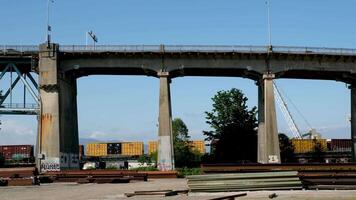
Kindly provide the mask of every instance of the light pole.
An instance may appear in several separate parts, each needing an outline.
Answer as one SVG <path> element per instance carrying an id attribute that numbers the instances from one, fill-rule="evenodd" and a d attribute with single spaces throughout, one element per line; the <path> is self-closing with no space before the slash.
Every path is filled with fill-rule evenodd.
<path id="1" fill-rule="evenodd" d="M 51 34 L 51 26 L 49 24 L 50 7 L 50 2 L 54 3 L 54 0 L 47 0 L 47 20 L 46 35 L 47 47 L 49 47 L 51 39 L 50 32 Z"/>
<path id="2" fill-rule="evenodd" d="M 93 45 L 95 51 L 95 43 L 99 42 L 98 41 L 98 40 L 97 36 L 93 33 L 92 29 L 91 31 L 88 31 L 86 35 L 86 47 L 88 44 L 88 34 L 93 40 Z"/>
<path id="3" fill-rule="evenodd" d="M 272 50 L 272 46 L 271 35 L 271 28 L 270 13 L 270 1 L 268 0 L 266 2 L 267 10 L 267 14 L 268 30 L 268 35 L 269 45 L 269 49 Z"/>

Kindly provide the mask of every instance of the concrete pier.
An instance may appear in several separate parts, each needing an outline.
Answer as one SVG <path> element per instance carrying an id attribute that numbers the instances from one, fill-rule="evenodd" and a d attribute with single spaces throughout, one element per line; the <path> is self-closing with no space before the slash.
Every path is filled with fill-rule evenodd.
<path id="1" fill-rule="evenodd" d="M 172 170 L 174 169 L 174 153 L 173 149 L 172 130 L 172 115 L 171 108 L 170 85 L 170 80 L 168 72 L 158 72 L 158 76 L 160 80 L 159 113 L 159 127 L 158 162 L 158 166 L 159 170 L 163 171 Z"/>
<path id="2" fill-rule="evenodd" d="M 351 134 L 352 148 L 351 146 L 352 152 L 352 161 L 355 162 L 356 160 L 356 151 L 355 153 L 356 147 L 356 84 L 352 84 L 350 87 L 351 93 L 351 129 Z"/>
<path id="3" fill-rule="evenodd" d="M 276 114 L 274 94 L 273 83 L 274 74 L 265 74 L 259 84 L 258 99 L 258 163 L 280 163 L 280 152 L 278 135 Z"/>
<path id="4" fill-rule="evenodd" d="M 57 171 L 65 169 L 74 169 L 79 168 L 79 150 L 78 127 L 77 117 L 76 86 L 76 81 L 75 77 L 61 73 L 58 67 L 58 45 L 54 44 L 47 45 L 47 44 L 40 45 L 39 62 L 39 83 L 40 105 L 39 128 L 37 146 L 37 155 L 39 159 L 37 164 L 41 171 Z"/>

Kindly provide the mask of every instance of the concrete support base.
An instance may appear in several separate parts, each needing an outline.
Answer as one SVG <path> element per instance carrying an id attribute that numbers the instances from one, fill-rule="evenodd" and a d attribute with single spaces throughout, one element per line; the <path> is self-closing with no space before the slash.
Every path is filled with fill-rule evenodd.
<path id="1" fill-rule="evenodd" d="M 276 114 L 274 94 L 273 84 L 273 80 L 274 76 L 269 74 L 264 75 L 259 85 L 258 98 L 258 163 L 280 163 L 281 159 L 280 160 L 280 155 L 279 140 L 278 135 Z"/>
<path id="2" fill-rule="evenodd" d="M 356 160 L 356 124 L 356 84 L 352 84 L 350 87 L 351 91 L 351 127 L 351 132 L 352 150 L 352 161 L 355 162 Z"/>
<path id="3" fill-rule="evenodd" d="M 76 92 L 77 90 L 75 77 L 69 77 L 64 74 L 58 73 L 58 63 L 57 59 L 58 45 L 52 43 L 49 47 L 45 44 L 40 46 L 39 73 L 39 83 L 40 105 L 39 128 L 37 146 L 37 154 L 38 158 L 37 165 L 41 171 L 57 171 L 65 169 L 75 169 L 79 168 L 79 143 L 78 134 L 77 111 Z"/>
<path id="4" fill-rule="evenodd" d="M 160 85 L 159 108 L 159 124 L 158 157 L 158 162 L 157 162 L 159 170 L 163 171 L 172 170 L 174 169 L 174 153 L 173 149 L 172 130 L 172 119 L 171 108 L 170 85 L 170 80 L 168 72 L 160 72 L 158 74 L 160 81 Z"/>

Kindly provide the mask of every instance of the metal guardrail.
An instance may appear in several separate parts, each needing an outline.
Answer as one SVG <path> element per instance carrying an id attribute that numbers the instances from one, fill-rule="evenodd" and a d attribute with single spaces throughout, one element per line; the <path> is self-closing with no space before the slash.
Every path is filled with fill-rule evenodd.
<path id="1" fill-rule="evenodd" d="M 69 52 L 73 53 L 78 52 L 158 52 L 174 52 L 204 52 L 211 53 L 215 52 L 220 53 L 218 52 L 255 53 L 266 53 L 270 52 L 269 46 L 253 46 L 231 45 L 95 45 L 97 46 L 89 45 L 60 45 L 59 48 L 61 52 Z M 301 47 L 279 46 L 273 46 L 273 52 L 276 53 L 301 54 L 314 54 L 337 55 L 356 55 L 356 49 L 338 48 L 330 48 L 308 47 Z M 35 45 L 0 45 L 0 54 L 15 53 L 39 53 L 39 46 Z"/>

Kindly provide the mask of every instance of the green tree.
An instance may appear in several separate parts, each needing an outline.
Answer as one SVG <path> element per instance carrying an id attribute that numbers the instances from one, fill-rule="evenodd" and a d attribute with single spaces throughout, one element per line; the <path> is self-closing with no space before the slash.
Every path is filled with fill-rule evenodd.
<path id="1" fill-rule="evenodd" d="M 191 148 L 189 138 L 190 140 L 190 136 L 188 134 L 189 131 L 185 123 L 179 118 L 175 118 L 172 122 L 173 145 L 174 147 L 175 167 L 192 167 L 197 165 L 200 161 L 200 155 L 196 154 Z"/>
<path id="2" fill-rule="evenodd" d="M 287 135 L 283 133 L 279 133 L 279 141 L 281 158 L 281 162 L 284 163 L 293 163 L 297 162 L 297 160 L 294 152 L 295 148 L 293 144 L 289 139 Z"/>
<path id="3" fill-rule="evenodd" d="M 256 107 L 249 109 L 247 105 L 248 98 L 244 96 L 241 90 L 234 88 L 227 91 L 220 91 L 212 98 L 213 104 L 213 108 L 211 112 L 206 112 L 206 119 L 212 130 L 210 131 L 203 131 L 207 141 L 216 141 L 213 151 L 213 160 L 219 162 L 256 162 L 257 158 L 257 121 L 256 117 L 257 111 Z"/>

